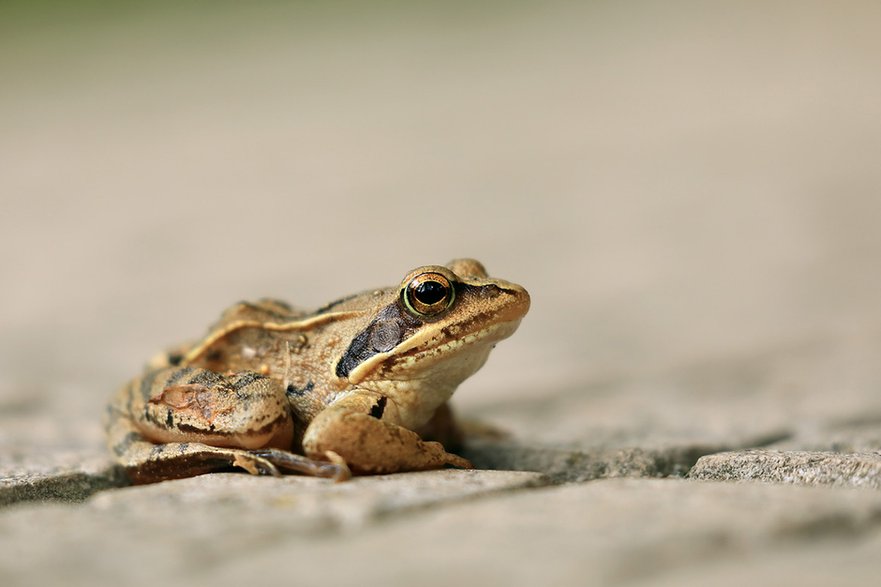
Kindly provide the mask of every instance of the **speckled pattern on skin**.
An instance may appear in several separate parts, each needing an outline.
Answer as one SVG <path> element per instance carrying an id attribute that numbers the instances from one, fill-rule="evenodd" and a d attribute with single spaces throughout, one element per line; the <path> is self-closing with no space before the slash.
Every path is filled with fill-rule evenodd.
<path id="1" fill-rule="evenodd" d="M 398 287 L 383 288 L 344 298 L 309 314 L 274 299 L 240 303 L 227 310 L 201 341 L 164 353 L 149 363 L 146 372 L 123 387 L 108 407 L 107 427 L 109 447 L 134 482 L 148 482 L 232 467 L 242 468 L 253 474 L 278 474 L 281 469 L 342 480 L 354 473 L 380 473 L 441 468 L 448 465 L 470 468 L 470 462 L 443 447 L 455 442 L 456 430 L 446 403 L 459 384 L 483 365 L 495 343 L 513 334 L 529 307 L 529 295 L 521 286 L 490 277 L 476 260 L 458 259 L 445 266 L 426 265 L 410 272 Z M 437 441 L 424 439 L 419 435 L 434 432 Z"/>

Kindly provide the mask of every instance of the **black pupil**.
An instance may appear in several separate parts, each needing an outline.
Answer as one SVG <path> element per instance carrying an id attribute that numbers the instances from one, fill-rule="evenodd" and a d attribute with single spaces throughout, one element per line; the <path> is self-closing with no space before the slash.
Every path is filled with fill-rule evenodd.
<path id="1" fill-rule="evenodd" d="M 425 281 L 418 284 L 414 290 L 414 297 L 421 303 L 427 305 L 432 305 L 444 300 L 447 295 L 447 287 L 441 283 L 436 281 Z"/>

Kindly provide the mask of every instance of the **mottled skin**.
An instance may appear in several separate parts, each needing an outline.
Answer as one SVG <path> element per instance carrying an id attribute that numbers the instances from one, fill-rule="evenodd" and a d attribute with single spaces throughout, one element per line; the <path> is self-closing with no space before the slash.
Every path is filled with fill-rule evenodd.
<path id="1" fill-rule="evenodd" d="M 442 266 L 423 266 L 406 275 L 400 286 L 369 291 L 336 302 L 308 314 L 275 300 L 238 304 L 227 310 L 201 341 L 154 358 L 142 375 L 123 387 L 108 406 L 108 445 L 134 482 L 144 483 L 237 466 L 255 474 L 278 474 L 279 469 L 344 480 L 349 475 L 472 466 L 466 459 L 447 452 L 441 443 L 421 439 L 417 431 L 449 442 L 455 439 L 456 429 L 446 402 L 459 384 L 482 366 L 494 344 L 512 334 L 529 307 L 529 296 L 521 286 L 489 277 L 480 262 L 464 258 Z"/>

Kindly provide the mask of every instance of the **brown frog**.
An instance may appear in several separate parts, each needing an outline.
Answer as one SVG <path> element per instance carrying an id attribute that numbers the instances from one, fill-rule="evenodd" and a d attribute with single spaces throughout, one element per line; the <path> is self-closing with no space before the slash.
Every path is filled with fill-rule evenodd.
<path id="1" fill-rule="evenodd" d="M 144 483 L 236 467 L 258 475 L 290 471 L 342 480 L 351 475 L 473 466 L 466 459 L 446 451 L 441 442 L 424 440 L 420 435 L 451 443 L 458 435 L 447 402 L 459 384 L 482 366 L 496 343 L 512 334 L 529 308 L 530 296 L 521 286 L 489 277 L 482 264 L 472 259 L 458 259 L 444 266 L 422 266 L 410 272 L 397 287 L 378 289 L 343 298 L 308 314 L 279 301 L 266 299 L 253 303 L 240 303 L 227 310 L 201 341 L 163 354 L 151 361 L 144 373 L 123 387 L 108 406 L 107 430 L 109 447 L 134 483 Z"/>

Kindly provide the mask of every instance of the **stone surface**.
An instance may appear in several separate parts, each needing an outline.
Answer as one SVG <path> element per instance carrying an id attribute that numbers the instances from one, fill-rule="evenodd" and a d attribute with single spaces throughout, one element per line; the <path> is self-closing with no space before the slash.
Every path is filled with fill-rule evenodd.
<path id="1" fill-rule="evenodd" d="M 787 546 L 809 540 L 818 533 L 855 535 L 878 532 L 881 496 L 878 492 L 850 491 L 840 497 L 828 491 L 755 485 L 738 486 L 671 480 L 610 480 L 520 493 L 488 501 L 475 501 L 440 510 L 426 510 L 416 522 L 423 541 L 412 540 L 413 525 L 395 520 L 371 534 L 350 534 L 341 544 L 358 558 L 346 562 L 352 566 L 333 566 L 339 544 L 319 542 L 308 549 L 309 560 L 330 568 L 322 579 L 335 583 L 351 581 L 350 568 L 359 568 L 359 580 L 371 584 L 510 584 L 515 585 L 618 584 L 660 575 L 668 571 L 733 552 L 741 554 L 758 553 L 775 546 Z M 280 544 L 276 549 L 224 570 L 199 573 L 197 577 L 244 579 L 290 548 Z M 386 559 L 389 544 L 400 545 L 393 560 Z"/>
<path id="2" fill-rule="evenodd" d="M 178 4 L 34 3 L 12 0 L 0 3 L 0 276 L 0 584 L 355 584 L 874 585 L 881 571 L 877 463 L 881 443 L 881 201 L 880 18 L 876 2 L 858 1 L 839 11 L 818 0 L 724 6 L 699 2 L 407 4 L 214 3 L 209 11 Z M 519 330 L 453 398 L 460 415 L 480 423 L 466 450 L 481 470 L 378 477 L 336 485 L 312 479 L 215 475 L 148 487 L 121 487 L 104 449 L 100 419 L 107 397 L 159 348 L 198 336 L 233 301 L 270 295 L 312 308 L 347 293 L 396 282 L 410 267 L 465 255 L 481 258 L 492 272 L 526 285 L 534 304 Z"/>
<path id="3" fill-rule="evenodd" d="M 363 532 L 398 516 L 415 516 L 442 503 L 447 505 L 546 484 L 545 478 L 533 473 L 457 471 L 452 470 L 354 479 L 343 484 L 305 477 L 263 478 L 240 474 L 217 474 L 105 492 L 78 506 L 37 505 L 21 504 L 0 514 L 0 534 L 17 538 L 0 556 L 0 573 L 4 585 L 50 584 L 66 576 L 71 584 L 88 584 L 96 580 L 145 585 L 158 580 L 165 582 L 212 571 L 211 567 L 253 557 L 286 543 L 291 550 L 284 565 L 275 565 L 257 575 L 273 574 L 280 580 L 292 576 L 292 569 L 301 568 L 300 576 L 320 575 L 306 550 L 314 543 L 324 543 L 341 533 Z M 413 536 L 416 543 L 431 541 Z"/>
<path id="4" fill-rule="evenodd" d="M 343 584 L 433 585 L 502 583 L 515 585 L 622 584 L 649 582 L 667 575 L 702 571 L 734 558 L 745 562 L 774 551 L 788 557 L 795 548 L 816 549 L 819 536 L 835 558 L 850 546 L 849 556 L 860 569 L 878 572 L 877 554 L 860 542 L 877 543 L 881 513 L 881 493 L 875 491 L 748 484 L 705 483 L 683 480 L 604 480 L 591 483 L 499 493 L 501 489 L 535 484 L 536 477 L 458 473 L 416 475 L 423 494 L 444 486 L 440 493 L 455 499 L 437 508 L 419 497 L 414 505 L 409 479 L 398 476 L 334 486 L 330 492 L 315 491 L 322 481 L 291 479 L 269 484 L 243 476 L 226 475 L 109 493 L 77 507 L 17 508 L 1 517 L 2 531 L 22 539 L 0 553 L 5 585 L 44 583 L 65 573 L 73 586 L 96 580 L 138 585 L 179 580 L 224 585 L 294 579 L 302 585 Z M 464 481 L 479 490 L 469 495 L 455 488 Z M 372 503 L 374 515 L 364 516 L 364 503 Z M 42 529 L 50 523 L 53 530 L 47 535 Z"/>
<path id="5" fill-rule="evenodd" d="M 81 501 L 101 490 L 126 485 L 125 480 L 114 467 L 104 449 L 98 454 L 74 451 L 55 450 L 51 452 L 36 452 L 5 455 L 0 459 L 0 506 L 29 501 Z"/>
<path id="6" fill-rule="evenodd" d="M 689 477 L 704 480 L 730 481 L 735 480 L 756 480 L 789 484 L 847 486 L 881 489 L 881 453 L 848 453 L 754 450 L 709 455 L 700 458 L 689 473 Z"/>
<path id="7" fill-rule="evenodd" d="M 801 587 L 825 587 L 829 585 L 872 586 L 878 573 L 877 554 L 881 545 L 881 533 L 876 531 L 865 533 L 855 540 L 848 539 L 846 530 L 840 539 L 826 540 L 807 539 L 793 544 L 787 548 L 775 549 L 743 555 L 738 553 L 725 557 L 718 557 L 700 565 L 685 565 L 663 576 L 648 577 L 634 585 L 674 586 L 711 584 L 726 587 L 735 587 L 747 584 L 774 585 L 787 585 L 796 579 Z"/>
<path id="8" fill-rule="evenodd" d="M 9 409 L 0 409 L 0 506 L 25 501 L 82 501 L 98 491 L 124 485 L 125 481 L 116 469 L 104 444 L 95 414 L 83 415 L 73 412 L 58 414 L 51 409 Z"/>

